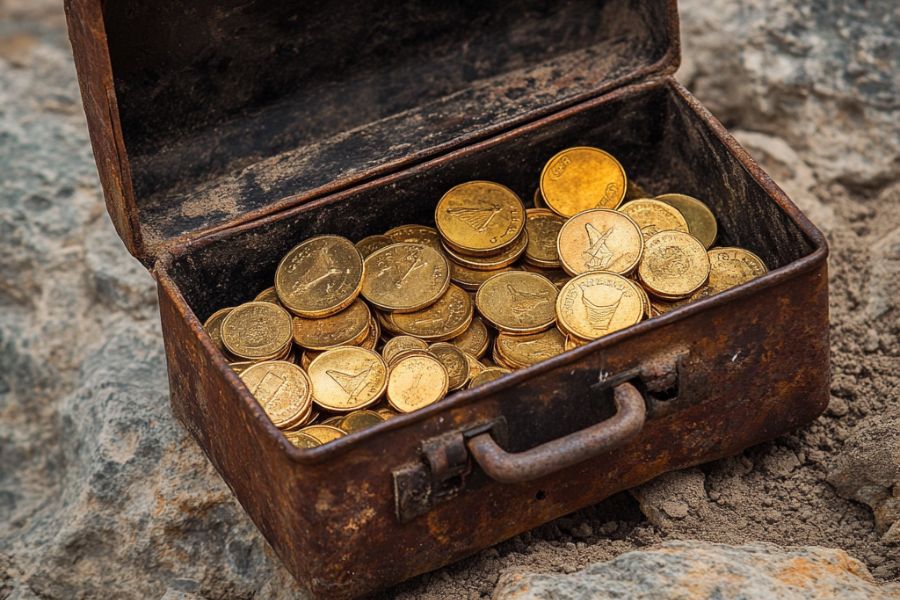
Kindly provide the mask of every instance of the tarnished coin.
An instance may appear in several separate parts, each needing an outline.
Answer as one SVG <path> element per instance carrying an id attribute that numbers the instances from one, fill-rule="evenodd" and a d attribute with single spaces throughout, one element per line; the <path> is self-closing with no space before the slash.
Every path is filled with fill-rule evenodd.
<path id="1" fill-rule="evenodd" d="M 314 402 L 321 407 L 332 412 L 348 412 L 369 406 L 377 402 L 385 390 L 387 375 L 387 368 L 382 358 L 376 352 L 357 347 L 341 347 L 323 352 L 310 363 L 308 374 L 312 384 L 312 394 Z"/>
<path id="2" fill-rule="evenodd" d="M 425 351 L 429 348 L 426 342 L 418 338 L 406 335 L 399 335 L 388 340 L 382 349 L 382 354 L 387 364 L 391 364 L 396 356 L 404 352 L 414 350 Z"/>
<path id="3" fill-rule="evenodd" d="M 396 243 L 411 243 L 429 246 L 433 249 L 442 252 L 442 248 L 440 235 L 436 229 L 427 226 L 415 224 L 408 224 L 395 227 L 384 234 Z"/>
<path id="4" fill-rule="evenodd" d="M 448 390 L 453 391 L 462 388 L 470 378 L 469 365 L 464 352 L 457 347 L 449 343 L 443 342 L 439 342 L 429 346 L 429 352 L 435 356 L 444 366 L 448 373 Z"/>
<path id="5" fill-rule="evenodd" d="M 447 394 L 449 387 L 449 376 L 446 369 L 438 359 L 429 355 L 411 355 L 401 359 L 392 365 L 388 378 L 387 391 L 387 398 L 390 405 L 396 410 L 402 413 L 409 413 L 439 401 Z"/>
<path id="6" fill-rule="evenodd" d="M 446 291 L 449 285 L 449 266 L 445 257 L 433 248 L 419 244 L 397 243 L 376 251 L 365 259 L 366 271 L 362 287 L 362 296 L 376 307 L 384 311 L 401 312 L 413 312 L 429 306 L 438 300 Z"/>
<path id="7" fill-rule="evenodd" d="M 393 239 L 385 235 L 370 235 L 356 242 L 355 246 L 364 259 L 375 251 L 392 244 L 396 242 Z"/>
<path id="8" fill-rule="evenodd" d="M 451 188 L 438 202 L 435 212 L 436 226 L 446 244 L 461 253 L 475 255 L 497 253 L 517 240 L 524 228 L 525 210 L 521 200 L 514 192 L 505 186 L 490 181 L 470 181 Z"/>
<path id="9" fill-rule="evenodd" d="M 572 275 L 593 271 L 607 271 L 619 274 L 628 274 L 638 265 L 643 247 L 643 237 L 637 224 L 628 216 L 618 211 L 602 209 L 595 209 L 580 213 L 569 219 L 560 230 L 557 246 L 563 269 Z"/>
<path id="10" fill-rule="evenodd" d="M 475 377 L 483 371 L 486 367 L 482 364 L 480 360 L 474 356 L 466 352 L 464 352 L 468 364 L 469 370 L 469 381 Z"/>
<path id="11" fill-rule="evenodd" d="M 540 177 L 540 190 L 547 207 L 563 217 L 569 217 L 586 210 L 597 208 L 616 209 L 623 200 L 627 184 L 626 174 L 622 166 L 613 156 L 602 150 L 591 147 L 574 147 L 563 150 L 551 158 L 544 167 Z"/>
<path id="12" fill-rule="evenodd" d="M 490 341 L 490 337 L 487 329 L 482 319 L 478 316 L 474 316 L 468 328 L 460 335 L 449 340 L 449 343 L 454 345 L 477 358 L 480 358 L 487 351 Z"/>
<path id="13" fill-rule="evenodd" d="M 453 260 L 449 260 L 450 272 L 451 281 L 468 291 L 477 291 L 478 287 L 491 277 L 500 272 L 517 270 L 511 267 L 506 267 L 495 270 L 487 270 L 489 271 L 471 269 L 459 264 Z"/>
<path id="14" fill-rule="evenodd" d="M 646 241 L 644 254 L 638 269 L 638 274 L 647 291 L 663 299 L 676 299 L 686 297 L 698 289 L 707 281 L 710 271 L 710 262 L 703 244 L 695 237 L 687 233 L 675 231 L 663 231 L 653 236 Z"/>
<path id="15" fill-rule="evenodd" d="M 480 373 L 471 379 L 468 385 L 468 389 L 474 388 L 495 380 L 507 374 L 511 373 L 510 369 L 495 367 L 485 369 Z"/>
<path id="16" fill-rule="evenodd" d="M 682 214 L 674 207 L 658 200 L 644 198 L 631 201 L 622 205 L 618 210 L 632 218 L 639 227 L 645 240 L 659 232 L 669 230 L 681 231 L 687 233 L 689 229 L 686 221 Z"/>
<path id="17" fill-rule="evenodd" d="M 324 350 L 342 345 L 357 345 L 362 343 L 367 336 L 371 315 L 367 305 L 361 299 L 356 299 L 350 306 L 336 314 L 321 319 L 312 319 L 301 317 L 294 317 L 292 321 L 293 342 L 304 348 L 315 350 Z"/>
<path id="18" fill-rule="evenodd" d="M 312 407 L 310 394 L 311 390 L 309 379 L 302 369 L 295 364 L 284 361 L 268 361 L 251 366 L 239 374 L 242 380 L 277 428 L 288 428 L 309 416 Z"/>
<path id="19" fill-rule="evenodd" d="M 291 317 L 284 309 L 277 305 L 266 302 L 249 302 L 234 308 L 223 320 L 221 326 L 222 341 L 225 348 L 235 356 L 250 360 L 265 360 L 281 355 L 289 348 L 291 337 Z"/>
<path id="20" fill-rule="evenodd" d="M 458 252 L 446 245 L 444 249 L 451 263 L 456 263 L 468 269 L 484 271 L 493 271 L 511 265 L 525 253 L 529 238 L 527 232 L 523 231 L 514 242 L 496 254 L 484 255 L 466 255 Z"/>
<path id="21" fill-rule="evenodd" d="M 363 260 L 359 252 L 349 240 L 340 236 L 326 235 L 310 238 L 296 246 L 285 255 L 276 269 L 275 288 L 282 305 L 296 315 L 306 317 L 321 318 L 335 313 L 350 305 L 359 293 L 363 278 Z"/>
<path id="22" fill-rule="evenodd" d="M 320 425 L 326 425 L 331 426 L 338 427 L 340 423 L 343 419 L 345 415 L 333 415 L 321 421 Z"/>
<path id="23" fill-rule="evenodd" d="M 363 430 L 383 422 L 384 418 L 377 412 L 370 410 L 358 410 L 350 413 L 343 417 L 340 423 L 339 427 L 348 433 L 352 433 Z"/>
<path id="24" fill-rule="evenodd" d="M 554 307 L 559 290 L 546 278 L 538 274 L 523 271 L 503 273 L 496 275 L 483 284 L 476 294 L 476 304 L 482 317 L 499 330 L 514 334 L 524 334 L 535 333 L 548 328 L 554 323 L 556 316 Z"/>
<path id="25" fill-rule="evenodd" d="M 672 193 L 659 195 L 655 198 L 674 207 L 684 216 L 690 233 L 700 240 L 707 249 L 711 247 L 715 241 L 717 234 L 717 224 L 715 216 L 705 203 L 688 195 Z"/>
<path id="26" fill-rule="evenodd" d="M 496 348 L 500 357 L 508 364 L 516 368 L 524 368 L 553 357 L 565 351 L 565 335 L 558 329 L 554 327 L 540 333 L 522 336 L 513 336 L 503 333 L 499 334 L 496 340 Z"/>
<path id="27" fill-rule="evenodd" d="M 528 236 L 528 241 L 524 256 L 526 262 L 538 267 L 550 269 L 561 267 L 557 246 L 557 240 L 559 232 L 565 222 L 564 218 L 547 209 L 528 209 L 526 219 L 526 232 Z"/>
<path id="28" fill-rule="evenodd" d="M 288 431 L 283 433 L 288 441 L 297 448 L 312 448 L 320 446 L 323 442 L 305 432 L 301 431 Z"/>
<path id="29" fill-rule="evenodd" d="M 380 415 L 383 420 L 387 420 L 401 414 L 396 411 L 388 406 L 380 406 L 379 408 L 375 408 L 374 411 Z"/>
<path id="30" fill-rule="evenodd" d="M 569 281 L 560 292 L 556 304 L 559 329 L 568 334 L 584 340 L 592 340 L 640 322 L 644 313 L 643 299 L 631 281 L 617 274 L 606 272 L 589 272 L 576 277 Z"/>
<path id="31" fill-rule="evenodd" d="M 279 299 L 275 290 L 274 286 L 267 288 L 258 294 L 254 299 L 254 301 L 261 302 L 270 302 L 281 306 L 281 303 Z"/>
<path id="32" fill-rule="evenodd" d="M 208 317 L 203 326 L 209 336 L 216 347 L 223 351 L 227 350 L 222 342 L 222 323 L 227 315 L 231 312 L 232 307 L 227 307 L 218 310 Z"/>
<path id="33" fill-rule="evenodd" d="M 346 434 L 343 430 L 336 426 L 323 424 L 319 424 L 304 428 L 298 433 L 303 433 L 312 437 L 320 442 L 320 444 L 325 444 L 345 436 Z"/>
<path id="34" fill-rule="evenodd" d="M 417 337 L 429 341 L 441 341 L 453 338 L 464 332 L 471 322 L 473 317 L 473 305 L 469 294 L 457 286 L 450 285 L 444 295 L 434 303 L 426 308 L 415 312 L 407 313 L 393 313 L 388 317 L 396 328 L 404 334 Z"/>
<path id="35" fill-rule="evenodd" d="M 760 257 L 746 249 L 735 247 L 717 247 L 707 251 L 710 263 L 710 270 L 709 283 L 715 293 L 734 287 L 766 274 L 768 270 L 765 264 Z"/>

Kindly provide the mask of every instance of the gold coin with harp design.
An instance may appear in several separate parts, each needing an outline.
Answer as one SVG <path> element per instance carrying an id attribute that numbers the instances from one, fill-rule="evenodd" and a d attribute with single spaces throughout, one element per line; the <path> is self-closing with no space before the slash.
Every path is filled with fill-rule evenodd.
<path id="1" fill-rule="evenodd" d="M 373 351 L 358 347 L 340 347 L 325 352 L 313 359 L 309 366 L 308 373 L 312 386 L 313 401 L 319 406 L 331 412 L 348 412 L 369 406 L 377 402 L 384 392 L 387 381 L 387 368 L 382 357 Z"/>
<path id="2" fill-rule="evenodd" d="M 321 318 L 338 312 L 352 303 L 359 293 L 363 278 L 363 259 L 356 247 L 348 239 L 338 236 L 326 235 L 311 238 L 296 246 L 286 254 L 277 267 L 274 287 L 283 306 L 296 315 L 313 318 Z"/>
<path id="3" fill-rule="evenodd" d="M 368 337 L 371 314 L 367 306 L 362 300 L 357 298 L 350 306 L 336 314 L 321 319 L 310 319 L 302 317 L 294 317 L 292 321 L 293 340 L 301 347 L 313 350 L 324 350 L 342 345 L 359 345 Z"/>
<path id="4" fill-rule="evenodd" d="M 628 274 L 639 264 L 643 248 L 643 238 L 640 228 L 630 217 L 618 211 L 603 209 L 595 209 L 580 213 L 569 219 L 560 230 L 557 242 L 557 248 L 563 269 L 573 276 L 592 271 L 605 271 L 621 274 Z"/>
<path id="5" fill-rule="evenodd" d="M 563 150 L 552 157 L 545 165 L 540 177 L 540 193 L 547 207 L 563 217 L 570 217 L 586 210 L 597 208 L 615 209 L 620 205 L 625 195 L 627 184 L 626 174 L 621 164 L 610 154 L 597 148 L 589 147 L 574 147 Z"/>
<path id="6" fill-rule="evenodd" d="M 422 310 L 410 313 L 395 313 L 387 316 L 393 325 L 404 335 L 413 336 L 429 341 L 443 341 L 460 335 L 467 329 L 473 318 L 473 306 L 472 301 L 468 293 L 455 285 L 450 285 L 445 293 L 437 302 Z"/>
<path id="7" fill-rule="evenodd" d="M 413 312 L 424 308 L 434 303 L 446 292 L 450 281 L 449 266 L 445 257 L 433 248 L 420 244 L 396 243 L 376 251 L 365 259 L 365 275 L 362 285 L 362 296 L 379 310 L 395 312 Z"/>
<path id="8" fill-rule="evenodd" d="M 475 303 L 482 317 L 500 331 L 521 335 L 539 332 L 548 328 L 555 322 L 555 306 L 558 290 L 552 282 L 539 274 L 521 271 L 513 271 L 498 274 L 485 282 L 477 292 Z"/>
<path id="9" fill-rule="evenodd" d="M 583 340 L 592 340 L 640 322 L 644 315 L 644 305 L 642 297 L 632 282 L 618 274 L 606 272 L 593 272 L 583 274 L 572 279 L 561 290 L 556 302 L 556 311 L 560 330 L 570 335 Z"/>
<path id="10" fill-rule="evenodd" d="M 295 364 L 283 361 L 269 361 L 253 365 L 242 372 L 239 376 L 277 428 L 285 429 L 298 425 L 310 416 L 312 408 L 310 382 L 303 370 Z"/>
<path id="11" fill-rule="evenodd" d="M 479 255 L 496 253 L 517 241 L 524 228 L 525 220 L 525 208 L 520 198 L 511 189 L 497 183 L 486 181 L 470 181 L 451 188 L 439 201 L 435 210 L 435 222 L 445 244 L 462 254 Z"/>

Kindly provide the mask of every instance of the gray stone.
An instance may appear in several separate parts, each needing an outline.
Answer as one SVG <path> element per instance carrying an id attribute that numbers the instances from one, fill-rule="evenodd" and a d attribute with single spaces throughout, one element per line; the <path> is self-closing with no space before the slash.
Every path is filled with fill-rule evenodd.
<path id="1" fill-rule="evenodd" d="M 678 598 L 685 600 L 715 600 L 723 598 L 740 600 L 874 600 L 896 598 L 900 591 L 897 585 L 877 585 L 864 565 L 842 551 L 815 547 L 781 548 L 762 544 L 738 546 L 682 541 L 665 543 L 654 549 L 625 553 L 610 561 L 591 565 L 570 575 L 525 573 L 510 571 L 501 576 L 493 596 L 494 600 L 581 600 Z"/>
<path id="2" fill-rule="evenodd" d="M 886 416 L 879 416 L 862 421 L 850 435 L 828 474 L 828 480 L 841 496 L 865 504 L 873 510 L 876 527 L 883 535 L 883 540 L 892 543 L 900 542 L 900 454 L 900 413 L 896 412 Z"/>

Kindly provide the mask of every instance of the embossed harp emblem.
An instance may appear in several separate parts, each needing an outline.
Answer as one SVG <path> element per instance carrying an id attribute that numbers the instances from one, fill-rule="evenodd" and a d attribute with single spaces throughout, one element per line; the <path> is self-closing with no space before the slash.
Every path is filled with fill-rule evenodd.
<path id="1" fill-rule="evenodd" d="M 510 284 L 507 284 L 507 290 L 510 294 L 512 311 L 518 315 L 526 314 L 531 312 L 539 305 L 549 302 L 548 298 L 544 292 L 535 293 L 518 290 Z"/>
<path id="2" fill-rule="evenodd" d="M 477 231 L 481 233 L 486 231 L 490 223 L 501 211 L 502 207 L 496 204 L 492 204 L 485 207 L 468 207 L 450 208 L 447 212 L 465 223 Z"/>
<path id="3" fill-rule="evenodd" d="M 364 386 L 373 367 L 370 367 L 355 374 L 350 374 L 335 370 L 326 370 L 326 374 L 346 392 L 353 401 L 361 391 Z"/>
<path id="4" fill-rule="evenodd" d="M 601 233 L 591 224 L 586 222 L 585 227 L 588 236 L 589 248 L 582 253 L 587 267 L 592 270 L 602 270 L 607 268 L 615 255 L 607 246 L 607 241 L 614 230 L 613 226 Z"/>
<path id="5" fill-rule="evenodd" d="M 615 302 L 603 305 L 592 302 L 587 296 L 586 291 L 583 286 L 580 286 L 582 293 L 582 297 L 586 312 L 587 321 L 595 328 L 601 330 L 607 330 L 619 306 L 623 294 L 621 293 Z"/>

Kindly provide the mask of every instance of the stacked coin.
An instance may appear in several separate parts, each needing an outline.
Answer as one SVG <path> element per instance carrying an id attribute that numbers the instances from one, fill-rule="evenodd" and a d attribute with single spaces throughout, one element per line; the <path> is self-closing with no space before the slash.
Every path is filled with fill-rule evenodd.
<path id="1" fill-rule="evenodd" d="M 324 235 L 307 239 L 288 252 L 277 267 L 273 286 L 261 291 L 251 302 L 215 311 L 206 321 L 205 329 L 277 428 L 297 447 L 314 447 L 436 403 L 453 391 L 480 386 L 697 299 L 704 298 L 764 274 L 767 268 L 755 254 L 737 247 L 713 247 L 718 232 L 715 216 L 702 201 L 679 193 L 649 197 L 644 188 L 629 180 L 616 158 L 597 148 L 577 147 L 561 151 L 546 163 L 529 209 L 511 189 L 491 181 L 471 181 L 454 186 L 441 197 L 435 209 L 435 227 L 409 223 L 353 242 L 340 236 Z"/>

